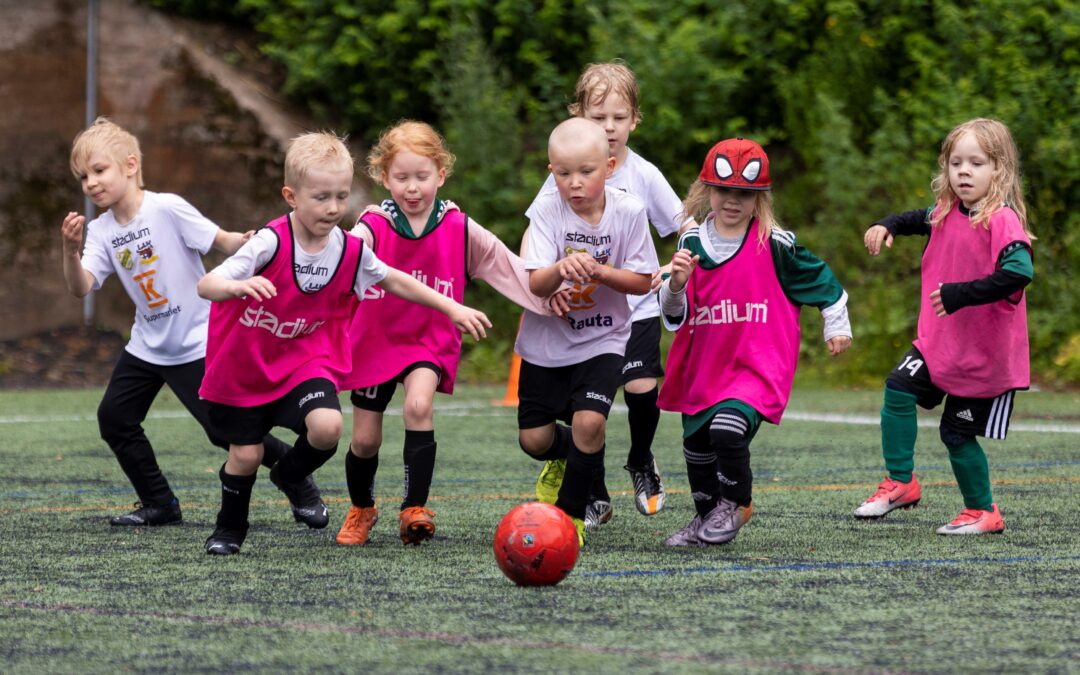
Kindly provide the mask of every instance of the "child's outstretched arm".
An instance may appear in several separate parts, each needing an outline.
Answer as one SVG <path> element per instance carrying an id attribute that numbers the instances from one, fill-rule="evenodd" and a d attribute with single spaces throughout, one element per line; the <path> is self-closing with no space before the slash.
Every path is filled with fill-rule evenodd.
<path id="1" fill-rule="evenodd" d="M 94 276 L 82 266 L 80 247 L 82 243 L 85 217 L 74 212 L 69 212 L 64 219 L 62 226 L 63 248 L 63 269 L 65 280 L 70 292 L 77 297 L 84 297 L 91 291 L 96 281 Z"/>
<path id="2" fill-rule="evenodd" d="M 922 235 L 927 237 L 930 233 L 929 220 L 932 208 L 927 209 L 915 209 L 888 216 L 873 224 L 864 235 L 864 243 L 870 255 L 875 256 L 880 255 L 882 242 L 888 248 L 892 247 L 895 236 Z"/>
<path id="3" fill-rule="evenodd" d="M 636 295 L 641 295 L 651 292 L 652 273 L 640 273 L 625 269 L 620 269 L 601 265 L 597 265 L 593 275 L 593 280 L 621 293 Z"/>
<path id="4" fill-rule="evenodd" d="M 458 303 L 453 299 L 441 294 L 420 282 L 413 277 L 391 267 L 388 274 L 379 284 L 385 291 L 404 299 L 433 308 L 447 315 L 462 332 L 468 332 L 476 341 L 486 336 L 485 327 L 493 326 L 484 313 Z"/>
<path id="5" fill-rule="evenodd" d="M 213 241 L 212 247 L 228 256 L 235 254 L 240 248 L 245 243 L 254 235 L 254 229 L 243 233 L 227 231 L 223 229 L 219 229 Z"/>
<path id="6" fill-rule="evenodd" d="M 199 296 L 212 301 L 219 301 L 247 297 L 260 302 L 276 296 L 276 288 L 267 278 L 256 276 L 243 280 L 231 280 L 210 271 L 198 282 L 197 289 Z"/>
<path id="7" fill-rule="evenodd" d="M 527 310 L 541 315 L 560 314 L 561 308 L 558 295 L 545 297 L 537 296 L 531 291 L 528 272 L 524 266 L 524 261 L 510 250 L 499 238 L 471 219 L 468 222 L 467 272 L 470 278 L 483 280 L 505 297 Z"/>

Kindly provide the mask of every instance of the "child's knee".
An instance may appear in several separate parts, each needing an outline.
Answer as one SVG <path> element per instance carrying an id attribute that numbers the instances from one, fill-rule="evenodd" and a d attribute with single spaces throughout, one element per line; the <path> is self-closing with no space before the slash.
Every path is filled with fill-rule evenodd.
<path id="1" fill-rule="evenodd" d="M 127 418 L 122 408 L 104 400 L 98 405 L 97 416 L 100 434 L 106 442 L 110 442 L 131 429 L 139 426 L 138 422 Z"/>
<path id="2" fill-rule="evenodd" d="M 519 429 L 519 445 L 524 452 L 532 456 L 538 456 L 542 455 L 549 449 L 553 442 L 553 425 L 541 427 L 523 429 Z"/>
<path id="3" fill-rule="evenodd" d="M 427 428 L 432 425 L 433 417 L 433 400 L 429 397 L 422 395 L 418 396 L 407 396 L 403 410 L 403 416 L 407 428 Z"/>
<path id="4" fill-rule="evenodd" d="M 307 442 L 316 449 L 325 450 L 335 448 L 343 432 L 343 422 L 341 413 L 336 410 L 323 408 L 315 410 L 309 413 L 305 419 L 305 424 L 307 431 Z"/>
<path id="5" fill-rule="evenodd" d="M 574 416 L 572 427 L 574 445 L 583 452 L 590 453 L 598 451 L 605 444 L 606 418 L 600 413 L 589 411 L 578 411 Z"/>

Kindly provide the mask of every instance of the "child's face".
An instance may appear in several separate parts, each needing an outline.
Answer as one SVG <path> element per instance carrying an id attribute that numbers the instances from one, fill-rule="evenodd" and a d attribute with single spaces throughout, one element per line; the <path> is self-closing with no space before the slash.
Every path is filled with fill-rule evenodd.
<path id="1" fill-rule="evenodd" d="M 948 158 L 949 183 L 952 190 L 967 208 L 973 208 L 989 191 L 996 164 L 981 147 L 973 133 L 967 132 L 959 137 Z"/>
<path id="2" fill-rule="evenodd" d="M 589 223 L 596 223 L 603 212 L 605 182 L 614 169 L 615 158 L 603 154 L 601 147 L 593 145 L 575 147 L 571 146 L 552 146 L 549 150 L 549 170 L 553 175 L 559 194 L 570 206 L 573 211 Z"/>
<path id="3" fill-rule="evenodd" d="M 282 194 L 294 211 L 294 219 L 315 239 L 326 237 L 340 222 L 347 211 L 353 176 L 349 168 L 344 167 L 336 169 L 310 169 L 296 188 L 289 186 L 283 187 Z"/>
<path id="4" fill-rule="evenodd" d="M 103 151 L 94 151 L 89 157 L 84 168 L 85 173 L 80 176 L 80 183 L 83 191 L 99 209 L 108 209 L 115 205 L 137 187 L 135 177 L 138 170 L 138 160 L 133 154 L 121 163 Z"/>
<path id="5" fill-rule="evenodd" d="M 752 191 L 721 187 L 712 187 L 709 193 L 710 206 L 715 215 L 714 220 L 719 231 L 723 233 L 740 234 L 746 230 L 753 214 L 757 198 L 756 192 Z"/>
<path id="6" fill-rule="evenodd" d="M 394 156 L 383 180 L 383 185 L 390 193 L 392 198 L 410 220 L 415 218 L 426 219 L 430 214 L 439 187 L 443 186 L 445 179 L 445 169 L 441 169 L 433 159 L 404 149 Z"/>
<path id="7" fill-rule="evenodd" d="M 608 142 L 609 154 L 618 160 L 625 156 L 629 135 L 636 129 L 637 119 L 636 115 L 624 96 L 612 90 L 601 103 L 586 105 L 582 111 L 582 116 L 598 124 L 604 129 Z"/>

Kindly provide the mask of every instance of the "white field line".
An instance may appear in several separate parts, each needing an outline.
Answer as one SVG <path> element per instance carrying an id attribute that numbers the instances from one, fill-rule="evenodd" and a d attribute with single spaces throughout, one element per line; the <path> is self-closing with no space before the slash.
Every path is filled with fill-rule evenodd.
<path id="1" fill-rule="evenodd" d="M 493 406 L 485 401 L 460 401 L 438 402 L 434 405 L 438 415 L 446 417 L 497 417 L 510 416 L 515 412 L 513 408 Z M 863 415 L 798 411 L 787 411 L 784 416 L 785 421 L 813 422 L 863 426 L 878 426 L 881 419 L 875 415 Z M 96 421 L 96 414 L 75 414 L 71 415 L 14 415 L 0 416 L 0 424 L 83 423 Z M 1047 433 L 1080 434 L 1080 424 L 1015 421 L 1010 424 L 1009 431 Z M 176 419 L 190 417 L 189 412 L 182 410 L 152 412 L 148 417 L 149 420 Z M 938 426 L 938 420 L 925 418 L 918 421 L 919 427 L 934 428 Z M 626 405 L 617 403 L 612 406 L 612 413 L 627 413 Z M 389 407 L 385 413 L 392 416 L 401 415 L 401 407 Z M 351 415 L 351 408 L 346 404 L 344 412 L 346 416 Z"/>

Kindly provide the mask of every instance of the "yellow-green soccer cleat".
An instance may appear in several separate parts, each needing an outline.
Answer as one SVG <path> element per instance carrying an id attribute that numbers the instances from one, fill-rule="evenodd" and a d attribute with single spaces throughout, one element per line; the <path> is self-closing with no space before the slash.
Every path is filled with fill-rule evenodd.
<path id="1" fill-rule="evenodd" d="M 536 482 L 536 496 L 538 501 L 550 504 L 555 504 L 563 481 L 566 467 L 566 459 L 547 460 Z"/>
<path id="2" fill-rule="evenodd" d="M 585 521 L 582 519 L 571 517 L 571 519 L 575 526 L 578 537 L 579 547 L 583 547 L 585 542 L 585 534 L 586 530 Z"/>

